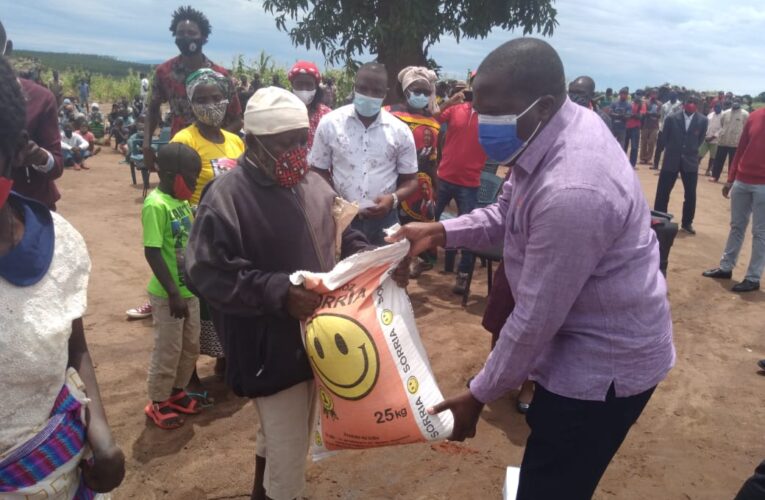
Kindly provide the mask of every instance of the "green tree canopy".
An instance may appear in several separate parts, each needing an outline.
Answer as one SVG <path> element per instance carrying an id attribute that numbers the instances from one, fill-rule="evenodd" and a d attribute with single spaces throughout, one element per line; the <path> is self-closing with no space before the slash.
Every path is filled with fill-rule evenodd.
<path id="1" fill-rule="evenodd" d="M 459 40 L 463 38 L 485 38 L 494 27 L 507 30 L 520 29 L 525 35 L 537 31 L 549 36 L 557 24 L 553 0 L 290 0 L 263 0 L 265 9 L 276 16 L 277 27 L 288 33 L 294 45 L 319 48 L 330 63 L 344 63 L 349 66 L 357 66 L 356 57 L 364 53 L 376 54 L 377 60 L 388 67 L 389 82 L 393 83 L 399 70 L 409 65 L 428 65 L 428 48 L 445 36 L 451 36 Z M 294 21 L 294 26 L 287 25 Z"/>

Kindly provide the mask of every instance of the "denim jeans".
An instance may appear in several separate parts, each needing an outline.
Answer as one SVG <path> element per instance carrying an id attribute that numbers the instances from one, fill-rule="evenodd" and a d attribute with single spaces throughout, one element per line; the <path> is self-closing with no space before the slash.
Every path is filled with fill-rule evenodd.
<path id="1" fill-rule="evenodd" d="M 362 232 L 370 243 L 377 246 L 382 246 L 386 244 L 384 240 L 385 235 L 383 230 L 399 222 L 397 210 L 391 210 L 387 215 L 380 219 L 365 219 L 357 217 L 351 222 L 351 228 Z"/>
<path id="2" fill-rule="evenodd" d="M 626 153 L 628 143 L 630 147 L 629 156 L 630 164 L 634 167 L 636 166 L 638 158 L 639 147 L 640 137 L 640 127 L 635 127 L 633 128 L 628 128 L 626 131 L 626 136 L 624 148 Z"/>
<path id="3" fill-rule="evenodd" d="M 745 278 L 747 280 L 759 283 L 765 264 L 765 185 L 748 184 L 735 180 L 730 193 L 731 203 L 731 228 L 722 259 L 720 263 L 720 268 L 725 271 L 731 271 L 735 267 L 744 239 L 745 232 L 749 221 L 750 213 L 752 217 L 752 253 L 750 263 Z"/>
<path id="4" fill-rule="evenodd" d="M 616 139 L 620 146 L 624 149 L 625 153 L 627 152 L 626 137 L 627 131 L 623 126 L 613 128 L 613 133 Z"/>
<path id="5" fill-rule="evenodd" d="M 479 187 L 471 187 L 461 186 L 439 179 L 438 182 L 438 194 L 435 212 L 436 220 L 440 220 L 442 214 L 446 206 L 454 199 L 457 205 L 459 215 L 470 213 L 477 206 L 478 193 Z M 472 262 L 472 253 L 463 250 L 458 267 L 458 273 L 469 273 Z"/>

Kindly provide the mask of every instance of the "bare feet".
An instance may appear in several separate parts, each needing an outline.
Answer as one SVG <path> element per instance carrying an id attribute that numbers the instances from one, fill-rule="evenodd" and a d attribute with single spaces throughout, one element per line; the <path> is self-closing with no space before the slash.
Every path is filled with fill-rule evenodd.
<path id="1" fill-rule="evenodd" d="M 77 163 L 75 163 L 73 169 L 73 170 L 78 171 L 80 171 L 82 168 L 81 164 Z"/>

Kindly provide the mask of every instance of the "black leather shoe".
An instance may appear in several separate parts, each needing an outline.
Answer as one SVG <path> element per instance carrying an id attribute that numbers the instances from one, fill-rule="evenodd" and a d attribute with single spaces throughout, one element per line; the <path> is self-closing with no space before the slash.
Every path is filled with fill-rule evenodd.
<path id="1" fill-rule="evenodd" d="M 757 362 L 758 366 L 760 369 L 765 371 L 765 359 L 762 359 Z"/>
<path id="2" fill-rule="evenodd" d="M 704 277 L 720 279 L 732 279 L 732 271 L 725 271 L 719 268 L 715 268 L 703 272 L 702 274 Z"/>
<path id="3" fill-rule="evenodd" d="M 733 292 L 749 292 L 759 290 L 760 286 L 759 282 L 756 282 L 748 280 L 745 280 L 740 283 L 734 286 L 732 289 Z"/>
<path id="4" fill-rule="evenodd" d="M 682 230 L 692 235 L 694 235 L 697 233 L 691 224 L 687 224 L 682 226 Z"/>

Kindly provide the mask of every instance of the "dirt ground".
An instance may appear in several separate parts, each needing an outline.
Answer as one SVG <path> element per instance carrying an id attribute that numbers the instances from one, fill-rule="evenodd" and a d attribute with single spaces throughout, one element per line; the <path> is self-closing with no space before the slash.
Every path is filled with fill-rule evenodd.
<path id="1" fill-rule="evenodd" d="M 765 356 L 765 292 L 739 296 L 728 290 L 733 283 L 704 279 L 700 272 L 717 264 L 727 235 L 730 205 L 720 194 L 720 187 L 699 179 L 696 237 L 680 234 L 670 256 L 669 281 L 678 355 L 676 367 L 659 388 L 602 479 L 595 499 L 730 499 L 765 454 L 762 424 L 764 377 L 758 376 L 755 362 Z M 252 404 L 234 396 L 212 378 L 212 361 L 201 358 L 199 367 L 218 403 L 209 412 L 189 419 L 183 429 L 167 432 L 148 424 L 142 410 L 146 402 L 146 373 L 152 342 L 150 320 L 127 322 L 124 311 L 143 302 L 150 271 L 143 257 L 140 226 L 141 187 L 131 185 L 128 166 L 108 149 L 88 162 L 91 171 L 67 171 L 58 183 L 63 196 L 58 208 L 86 238 L 93 263 L 86 328 L 110 424 L 127 457 L 127 478 L 113 496 L 118 499 L 248 499 L 254 465 L 256 418 Z M 464 444 L 426 444 L 342 453 L 308 467 L 306 497 L 313 499 L 418 499 L 500 498 L 506 465 L 519 465 L 529 429 L 510 396 L 486 407 L 475 438 Z M 450 290 L 454 276 L 432 271 L 410 287 L 418 324 L 442 391 L 448 396 L 461 391 L 467 378 L 479 370 L 489 348 L 489 335 L 479 326 L 486 295 L 486 272 L 477 268 L 473 294 L 466 310 Z M 653 201 L 657 177 L 643 165 L 638 172 L 649 201 Z M 748 236 L 735 276 L 741 280 L 751 252 Z M 670 210 L 680 215 L 683 189 L 679 182 L 672 195 Z"/>

